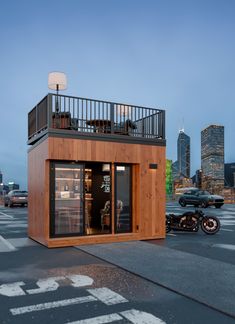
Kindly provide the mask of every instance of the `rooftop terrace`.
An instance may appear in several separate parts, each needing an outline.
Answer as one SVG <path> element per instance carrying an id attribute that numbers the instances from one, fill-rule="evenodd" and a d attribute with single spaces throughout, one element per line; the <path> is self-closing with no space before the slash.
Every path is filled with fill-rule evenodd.
<path id="1" fill-rule="evenodd" d="M 98 100 L 70 96 L 58 95 L 49 93 L 28 113 L 28 144 L 32 145 L 47 134 L 54 136 L 70 137 L 77 138 L 107 140 L 123 142 L 140 143 L 155 145 L 165 145 L 165 111 L 159 109 Z"/>

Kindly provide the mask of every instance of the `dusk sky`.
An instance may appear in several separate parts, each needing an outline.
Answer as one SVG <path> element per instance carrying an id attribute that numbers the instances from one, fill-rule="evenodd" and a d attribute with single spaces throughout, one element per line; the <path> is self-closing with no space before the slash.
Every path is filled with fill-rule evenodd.
<path id="1" fill-rule="evenodd" d="M 200 131 L 210 124 L 225 125 L 225 162 L 235 162 L 234 140 L 235 136 L 235 1 L 229 0 L 88 0 L 0 0 L 0 29 L 1 49 L 0 53 L 1 75 L 0 81 L 1 97 L 0 109 L 1 113 L 0 168 L 4 177 L 4 182 L 13 181 L 20 184 L 22 189 L 27 188 L 27 114 L 49 91 L 47 84 L 48 72 L 53 71 L 61 71 L 66 73 L 68 80 L 68 88 L 63 94 L 141 105 L 166 109 L 167 158 L 176 160 L 178 130 L 184 126 L 185 131 L 191 138 L 191 176 L 200 166 Z"/>

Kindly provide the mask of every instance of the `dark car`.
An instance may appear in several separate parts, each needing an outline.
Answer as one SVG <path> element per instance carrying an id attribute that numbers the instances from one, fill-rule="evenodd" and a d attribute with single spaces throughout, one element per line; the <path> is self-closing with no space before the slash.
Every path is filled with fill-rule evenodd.
<path id="1" fill-rule="evenodd" d="M 193 189 L 186 191 L 179 199 L 179 203 L 183 208 L 187 205 L 191 205 L 198 206 L 205 208 L 206 208 L 213 205 L 217 208 L 220 208 L 224 203 L 224 198 L 218 195 L 213 195 L 206 191 L 201 190 L 197 189 Z"/>
<path id="2" fill-rule="evenodd" d="M 28 204 L 28 193 L 27 191 L 15 190 L 11 190 L 4 198 L 4 206 L 7 207 L 7 206 L 12 207 L 15 205 L 19 205 L 23 206 Z"/>

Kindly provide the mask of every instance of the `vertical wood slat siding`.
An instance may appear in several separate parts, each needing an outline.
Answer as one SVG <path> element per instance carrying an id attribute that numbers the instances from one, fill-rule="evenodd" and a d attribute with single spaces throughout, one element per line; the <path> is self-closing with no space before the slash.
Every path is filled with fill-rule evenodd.
<path id="1" fill-rule="evenodd" d="M 47 244 L 48 230 L 48 225 L 47 220 L 49 212 L 47 200 L 49 196 L 48 180 L 48 166 L 46 166 L 46 159 L 48 155 L 48 145 L 47 141 L 44 141 L 28 154 L 28 216 L 28 233 L 30 237 L 34 239 L 43 244 Z"/>
<path id="2" fill-rule="evenodd" d="M 67 246 L 77 244 L 81 244 L 122 241 L 137 239 L 165 238 L 165 147 L 135 144 L 119 143 L 89 140 L 72 139 L 49 137 L 29 152 L 29 236 L 37 241 L 50 247 L 57 246 Z M 94 236 L 75 237 L 67 238 L 49 238 L 49 173 L 49 160 L 72 161 L 82 161 L 124 163 L 130 163 L 134 166 L 132 167 L 133 207 L 132 212 L 133 218 L 133 233 L 125 234 L 113 234 Z M 158 163 L 158 170 L 149 170 L 149 163 Z M 137 231 L 137 224 L 139 228 Z"/>

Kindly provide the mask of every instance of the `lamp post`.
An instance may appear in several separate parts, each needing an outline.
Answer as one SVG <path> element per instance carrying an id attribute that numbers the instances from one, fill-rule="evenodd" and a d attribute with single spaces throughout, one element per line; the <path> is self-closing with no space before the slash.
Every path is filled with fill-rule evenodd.
<path id="1" fill-rule="evenodd" d="M 66 90 L 67 88 L 67 78 L 64 72 L 50 72 L 48 75 L 48 88 L 54 90 L 56 90 L 56 103 L 55 107 L 57 115 L 59 111 L 58 97 L 59 91 L 60 90 Z"/>

